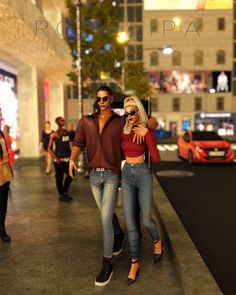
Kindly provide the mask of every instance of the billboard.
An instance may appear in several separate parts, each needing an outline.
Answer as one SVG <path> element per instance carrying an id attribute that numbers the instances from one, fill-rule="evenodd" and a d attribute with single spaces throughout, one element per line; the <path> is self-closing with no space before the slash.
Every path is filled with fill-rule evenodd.
<path id="1" fill-rule="evenodd" d="M 149 83 L 153 91 L 159 93 L 190 93 L 188 94 L 195 93 L 202 93 L 207 92 L 211 88 L 212 72 L 203 72 L 181 71 L 164 71 L 162 72 L 149 72 L 148 77 Z"/>
<path id="2" fill-rule="evenodd" d="M 220 9 L 232 9 L 233 5 L 233 1 L 231 0 L 187 0 L 189 1 L 183 0 L 144 0 L 144 10 L 194 10 L 199 9 L 197 10 Z"/>
<path id="3" fill-rule="evenodd" d="M 218 71 L 220 72 L 214 71 L 216 72 L 212 72 L 212 81 L 213 83 L 212 88 L 214 88 L 216 92 L 230 92 L 231 90 L 231 72 L 229 71 Z"/>

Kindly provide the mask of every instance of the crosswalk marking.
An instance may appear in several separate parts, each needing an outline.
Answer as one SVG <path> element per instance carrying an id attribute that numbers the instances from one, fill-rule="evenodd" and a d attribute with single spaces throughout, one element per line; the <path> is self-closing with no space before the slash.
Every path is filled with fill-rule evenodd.
<path id="1" fill-rule="evenodd" d="M 159 151 L 169 151 L 173 152 L 177 150 L 178 148 L 179 147 L 175 144 L 158 144 L 157 147 Z"/>

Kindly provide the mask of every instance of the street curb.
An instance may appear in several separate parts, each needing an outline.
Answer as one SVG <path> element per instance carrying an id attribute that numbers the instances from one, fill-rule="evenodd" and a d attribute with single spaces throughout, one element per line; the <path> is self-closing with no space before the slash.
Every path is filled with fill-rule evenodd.
<path id="1" fill-rule="evenodd" d="M 153 194 L 154 202 L 157 208 L 160 222 L 167 239 L 177 272 L 185 294 L 190 295 L 202 295 L 223 294 L 219 288 L 193 243 L 165 194 L 155 176 L 153 178 Z"/>

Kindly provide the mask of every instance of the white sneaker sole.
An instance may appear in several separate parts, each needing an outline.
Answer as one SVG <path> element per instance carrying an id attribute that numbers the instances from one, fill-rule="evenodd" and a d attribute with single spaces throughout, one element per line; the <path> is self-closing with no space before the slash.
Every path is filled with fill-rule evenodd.
<path id="1" fill-rule="evenodd" d="M 109 278 L 106 282 L 97 282 L 95 279 L 95 286 L 101 287 L 107 285 L 109 283 L 111 278 L 113 274 L 113 271 L 112 271 Z"/>

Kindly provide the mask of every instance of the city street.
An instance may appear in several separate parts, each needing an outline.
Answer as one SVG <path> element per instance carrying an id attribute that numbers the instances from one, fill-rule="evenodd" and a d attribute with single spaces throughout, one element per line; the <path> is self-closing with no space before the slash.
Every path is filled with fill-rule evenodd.
<path id="1" fill-rule="evenodd" d="M 164 240 L 164 255 L 158 264 L 152 264 L 152 243 L 147 230 L 143 229 L 143 237 L 141 241 L 141 266 L 140 275 L 136 283 L 128 287 L 126 281 L 129 266 L 128 243 L 126 242 L 124 252 L 118 256 L 114 258 L 114 273 L 110 283 L 104 287 L 94 287 L 94 280 L 101 268 L 102 256 L 102 231 L 99 213 L 91 193 L 88 179 L 81 176 L 72 183 L 71 191 L 74 201 L 70 203 L 63 203 L 59 202 L 55 184 L 54 172 L 47 176 L 44 172 L 44 162 L 38 159 L 30 160 L 23 160 L 19 159 L 14 168 L 15 177 L 11 184 L 11 195 L 9 199 L 9 205 L 7 219 L 7 229 L 12 238 L 11 244 L 0 243 L 0 295 L 36 295 L 40 294 L 53 295 L 83 295 L 100 294 L 119 295 L 123 294 L 138 295 L 179 295 L 184 294 L 180 286 L 174 266 L 170 258 L 169 250 Z M 125 231 L 125 226 L 121 208 L 117 208 L 117 212 Z"/>
<path id="2" fill-rule="evenodd" d="M 0 0 L 0 178 L 1 186 L 0 221 L 1 239 L 9 242 L 10 238 L 5 234 L 5 223 L 12 243 L 0 243 L 0 295 L 89 295 L 93 294 L 114 295 L 221 295 L 221 291 L 227 295 L 236 295 L 236 69 L 236 0 L 92 0 L 28 0 L 20 1 Z M 95 279 L 101 271 L 103 254 L 102 247 L 103 241 L 101 217 L 91 192 L 89 180 L 82 175 L 76 175 L 69 192 L 73 201 L 67 195 L 67 185 L 63 188 L 60 181 L 70 159 L 76 161 L 81 150 L 85 152 L 84 163 L 102 172 L 106 170 L 119 171 L 122 157 L 132 164 L 142 162 L 149 152 L 158 163 L 159 158 L 155 147 L 156 143 L 161 156 L 161 163 L 152 165 L 153 179 L 153 214 L 162 238 L 164 251 L 161 260 L 153 264 L 153 243 L 147 230 L 142 227 L 140 275 L 134 285 L 127 287 L 127 277 L 130 266 L 128 242 L 121 254 L 113 259 L 114 271 L 111 281 L 105 288 L 95 287 Z M 6 204 L 9 178 L 8 155 L 15 174 L 10 186 L 6 220 Z M 118 205 L 116 211 L 126 232 L 119 191 Z M 146 142 L 135 146 L 132 133 L 146 137 Z M 103 273 L 104 282 L 108 282 L 111 271 L 110 260 L 106 258 L 108 271 Z M 194 164 L 201 161 L 230 162 L 232 164 Z M 82 171 L 83 159 L 79 157 L 77 173 Z M 145 222 L 145 209 L 152 204 L 146 200 L 142 214 Z M 145 127 L 154 129 L 156 142 Z M 54 167 L 57 174 L 57 184 L 60 200 L 56 187 Z M 188 158 L 188 162 L 177 157 L 177 151 L 179 156 Z M 56 166 L 51 168 L 52 158 Z M 123 117 L 117 117 L 113 111 Z M 47 168 L 44 161 L 46 156 Z"/>
<path id="3" fill-rule="evenodd" d="M 175 152 L 161 152 L 162 162 L 153 166 L 154 171 L 159 174 L 157 177 L 164 191 L 194 243 L 200 254 L 222 290 L 224 294 L 236 294 L 236 224 L 235 219 L 236 205 L 235 192 L 236 168 L 235 164 L 227 165 L 204 165 L 200 164 L 191 166 L 185 161 L 177 159 Z"/>

